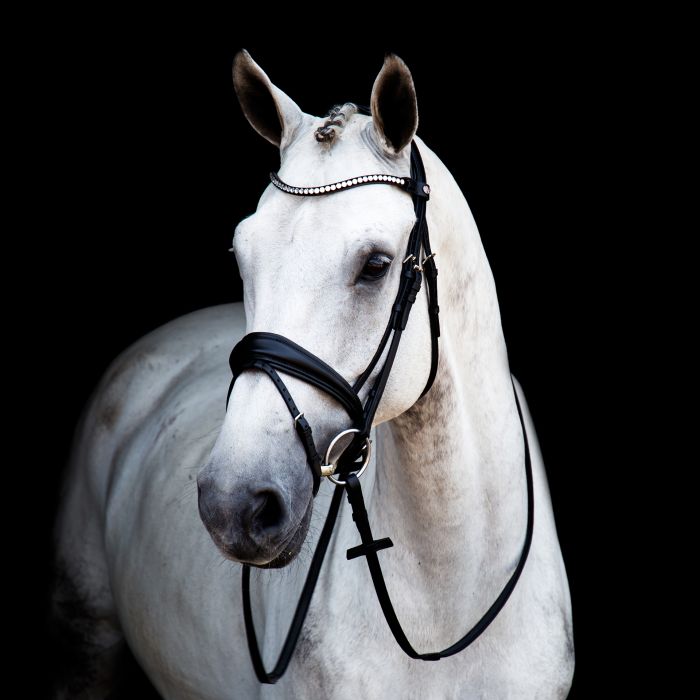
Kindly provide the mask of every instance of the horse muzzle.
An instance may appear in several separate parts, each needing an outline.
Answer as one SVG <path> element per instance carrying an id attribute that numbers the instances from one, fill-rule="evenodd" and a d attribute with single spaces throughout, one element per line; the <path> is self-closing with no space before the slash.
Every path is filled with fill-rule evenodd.
<path id="1" fill-rule="evenodd" d="M 230 492 L 220 490 L 217 486 L 215 476 L 206 466 L 197 478 L 198 490 L 198 503 L 200 516 L 212 539 L 221 552 L 227 559 L 260 567 L 272 568 L 283 567 L 296 557 L 306 537 L 311 516 L 313 499 L 310 492 L 301 516 L 290 507 L 290 500 L 279 486 L 272 481 L 247 484 Z"/>

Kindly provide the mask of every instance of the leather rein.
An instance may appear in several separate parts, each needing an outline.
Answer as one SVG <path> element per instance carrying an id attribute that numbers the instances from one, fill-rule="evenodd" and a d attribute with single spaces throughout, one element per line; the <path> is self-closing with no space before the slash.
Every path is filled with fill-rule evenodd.
<path id="1" fill-rule="evenodd" d="M 275 172 L 270 174 L 271 183 L 283 192 L 298 196 L 321 196 L 368 184 L 389 184 L 400 188 L 412 195 L 416 220 L 409 237 L 398 289 L 387 326 L 377 349 L 365 370 L 352 385 L 324 361 L 287 338 L 273 333 L 255 332 L 245 335 L 230 353 L 230 365 L 233 376 L 227 398 L 227 404 L 236 379 L 243 371 L 254 369 L 265 372 L 278 390 L 289 410 L 313 476 L 313 496 L 317 494 L 322 477 L 327 477 L 336 484 L 328 513 L 288 632 L 274 668 L 269 672 L 264 668 L 253 621 L 250 596 L 250 566 L 243 563 L 242 588 L 244 620 L 251 659 L 258 681 L 272 685 L 283 676 L 290 662 L 308 611 L 345 491 L 362 544 L 346 550 L 347 559 L 365 556 L 377 597 L 392 634 L 403 651 L 414 660 L 435 661 L 458 653 L 475 641 L 502 609 L 515 587 L 527 559 L 533 534 L 534 502 L 530 451 L 522 412 L 514 383 L 513 388 L 524 441 L 528 507 L 526 534 L 519 561 L 498 597 L 473 627 L 458 641 L 439 652 L 419 653 L 410 644 L 399 622 L 387 590 L 377 552 L 394 545 L 390 538 L 375 539 L 370 526 L 359 479 L 369 463 L 371 454 L 370 430 L 413 306 L 425 275 L 431 333 L 431 369 L 421 397 L 429 391 L 435 379 L 438 364 L 439 312 L 435 254 L 431 251 L 425 206 L 430 196 L 421 156 L 414 140 L 411 145 L 411 177 L 382 174 L 367 175 L 317 187 L 296 187 L 283 182 Z M 298 378 L 326 392 L 344 408 L 352 422 L 352 427 L 339 433 L 331 442 L 323 460 L 315 445 L 311 427 L 295 403 L 278 372 Z M 388 344 L 388 352 L 363 405 L 358 394 L 381 359 Z M 333 448 L 339 439 L 350 434 L 354 436 L 335 463 L 330 461 Z"/>

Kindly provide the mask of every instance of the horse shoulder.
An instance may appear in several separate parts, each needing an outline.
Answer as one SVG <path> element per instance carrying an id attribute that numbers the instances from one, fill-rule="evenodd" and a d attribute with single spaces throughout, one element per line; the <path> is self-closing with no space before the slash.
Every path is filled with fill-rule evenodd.
<path id="1" fill-rule="evenodd" d="M 104 657 L 118 647 L 122 637 L 112 585 L 113 568 L 110 564 L 108 537 L 109 523 L 116 515 L 109 513 L 110 495 L 121 484 L 128 489 L 129 471 L 124 468 L 126 455 L 131 451 L 138 461 L 138 436 L 161 420 L 168 403 L 168 397 L 180 383 L 192 381 L 221 364 L 221 373 L 226 373 L 226 358 L 232 344 L 244 333 L 245 319 L 241 303 L 207 308 L 176 319 L 144 336 L 120 354 L 107 369 L 87 405 L 76 430 L 55 526 L 53 615 L 58 647 L 65 647 L 75 663 L 65 664 L 70 676 L 61 681 L 64 688 L 86 688 L 88 693 L 109 680 L 96 677 L 95 668 L 108 669 L 114 664 Z"/>

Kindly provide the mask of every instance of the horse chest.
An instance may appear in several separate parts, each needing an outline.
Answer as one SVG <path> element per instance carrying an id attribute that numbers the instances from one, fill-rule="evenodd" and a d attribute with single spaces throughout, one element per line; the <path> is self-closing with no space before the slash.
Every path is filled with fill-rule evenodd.
<path id="1" fill-rule="evenodd" d="M 391 638 L 383 618 L 377 615 L 367 615 L 367 611 L 356 609 L 356 614 L 340 619 L 325 618 L 318 607 L 308 617 L 292 662 L 292 697 L 321 697 L 336 700 L 363 698 L 445 698 L 472 697 L 468 689 L 473 686 L 474 677 L 464 659 L 455 658 L 431 663 L 412 660 L 405 655 Z"/>

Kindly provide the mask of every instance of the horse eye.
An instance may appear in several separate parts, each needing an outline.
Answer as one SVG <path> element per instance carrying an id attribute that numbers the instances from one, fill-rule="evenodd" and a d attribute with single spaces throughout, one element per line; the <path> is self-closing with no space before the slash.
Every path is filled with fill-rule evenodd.
<path id="1" fill-rule="evenodd" d="M 359 278 L 371 281 L 380 279 L 385 275 L 390 266 L 392 259 L 390 256 L 384 254 L 374 253 L 368 258 Z"/>

